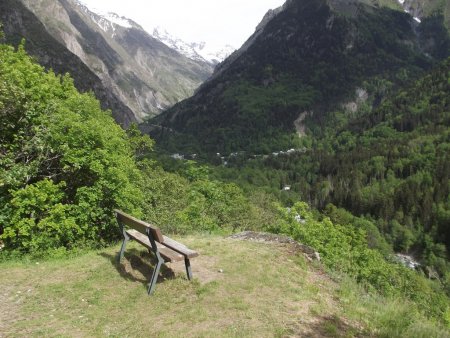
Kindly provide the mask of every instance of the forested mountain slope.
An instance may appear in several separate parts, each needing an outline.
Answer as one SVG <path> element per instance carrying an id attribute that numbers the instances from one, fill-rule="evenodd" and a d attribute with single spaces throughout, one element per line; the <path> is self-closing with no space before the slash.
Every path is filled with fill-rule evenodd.
<path id="1" fill-rule="evenodd" d="M 363 92 L 372 106 L 378 105 L 384 97 L 420 74 L 435 62 L 449 55 L 450 39 L 441 14 L 423 18 L 420 24 L 396 4 L 390 3 L 395 9 L 359 1 L 288 0 L 283 8 L 273 13 L 241 49 L 219 66 L 211 80 L 204 84 L 194 97 L 180 103 L 151 122 L 164 128 L 155 128 L 152 134 L 170 151 L 214 152 L 229 153 L 240 150 L 267 153 L 299 146 L 293 122 L 303 115 L 316 126 L 325 123 L 331 112 L 342 105 L 356 100 L 356 91 Z"/>
<path id="2" fill-rule="evenodd" d="M 441 277 L 448 275 L 450 207 L 449 194 L 449 69 L 450 41 L 443 11 L 431 11 L 414 18 L 403 10 L 398 3 L 384 2 L 390 6 L 362 1 L 326 1 L 292 0 L 264 20 L 260 28 L 244 47 L 221 65 L 212 79 L 204 84 L 194 97 L 180 103 L 154 120 L 162 126 L 153 130 L 163 149 L 175 153 L 196 154 L 218 165 L 215 174 L 222 179 L 240 183 L 249 192 L 257 187 L 274 193 L 287 207 L 302 199 L 322 211 L 330 210 L 331 203 L 373 223 L 395 251 L 413 254 L 424 264 L 437 270 Z"/>
<path id="3" fill-rule="evenodd" d="M 349 119 L 345 112 L 335 112 L 329 123 L 321 128 L 322 138 L 311 139 L 311 146 L 302 152 L 268 157 L 267 159 L 254 160 L 245 164 L 236 159 L 224 173 L 243 183 L 264 187 L 271 186 L 276 192 L 288 184 L 291 188 L 291 192 L 282 192 L 280 196 L 288 203 L 299 198 L 322 210 L 330 202 L 353 213 L 376 221 L 378 227 L 396 251 L 411 252 L 423 257 L 430 265 L 436 265 L 443 274 L 448 268 L 447 253 L 450 249 L 450 191 L 449 187 L 450 159 L 450 58 L 430 73 L 385 102 L 372 112 L 361 112 L 360 116 Z"/>

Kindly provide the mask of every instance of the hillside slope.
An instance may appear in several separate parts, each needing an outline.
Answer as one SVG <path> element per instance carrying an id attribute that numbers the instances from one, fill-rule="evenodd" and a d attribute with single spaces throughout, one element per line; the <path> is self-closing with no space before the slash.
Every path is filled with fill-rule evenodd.
<path id="1" fill-rule="evenodd" d="M 12 21 L 9 17 L 29 10 L 36 16 L 42 25 L 30 24 L 30 20 L 14 20 L 15 24 L 8 26 L 7 36 L 23 37 L 27 40 L 33 40 L 38 43 L 31 43 L 28 49 L 30 54 L 38 56 L 38 61 L 47 66 L 59 65 L 57 72 L 69 72 L 75 77 L 84 78 L 86 72 L 95 74 L 107 90 L 118 99 L 125 108 L 123 112 L 116 108 L 116 120 L 127 126 L 131 120 L 141 121 L 147 117 L 156 115 L 177 102 L 192 95 L 194 91 L 212 72 L 213 66 L 205 61 L 194 61 L 181 54 L 154 38 L 133 21 L 111 14 L 107 17 L 92 12 L 86 7 L 76 0 L 40 1 L 18 0 L 9 0 L 2 12 L 5 21 Z M 77 63 L 83 65 L 77 68 L 65 67 L 65 57 L 68 53 L 78 58 Z M 53 53 L 51 49 L 54 44 L 51 40 L 56 40 L 60 45 L 56 49 L 64 51 L 61 53 Z M 24 10 L 23 5 L 29 8 Z"/>
<path id="2" fill-rule="evenodd" d="M 409 252 L 426 265 L 434 266 L 443 276 L 447 273 L 450 248 L 450 235 L 448 225 L 450 221 L 449 177 L 450 169 L 449 153 L 450 111 L 450 58 L 413 84 L 407 87 L 372 111 L 361 110 L 352 114 L 344 110 L 335 111 L 329 122 L 320 126 L 311 127 L 312 133 L 325 135 L 313 139 L 309 138 L 310 146 L 300 151 L 261 157 L 243 162 L 247 155 L 227 159 L 229 166 L 221 169 L 223 176 L 241 184 L 272 189 L 287 205 L 298 199 L 306 201 L 322 211 L 331 203 L 362 217 L 376 219 L 378 228 L 397 252 Z M 289 192 L 279 192 L 285 186 L 289 186 Z"/>
<path id="3" fill-rule="evenodd" d="M 136 121 L 135 117 L 131 109 L 124 104 L 117 95 L 110 90 L 95 73 L 86 66 L 79 57 L 74 54 L 47 32 L 44 26 L 34 14 L 29 10 L 18 0 L 6 0 L 0 2 L 0 17 L 7 43 L 17 46 L 23 38 L 26 40 L 25 47 L 28 52 L 34 56 L 39 63 L 48 69 L 52 69 L 59 74 L 70 73 L 78 90 L 84 92 L 92 90 L 100 101 L 103 109 L 110 109 L 116 121 L 125 126 Z"/>
<path id="4" fill-rule="evenodd" d="M 58 259 L 45 262 L 1 263 L 0 285 L 2 290 L 0 294 L 0 335 L 11 336 L 136 336 L 192 337 L 207 336 L 234 337 L 263 337 L 286 336 L 322 337 L 382 336 L 392 334 L 392 324 L 386 318 L 397 320 L 399 314 L 404 318 L 401 329 L 406 334 L 427 332 L 431 336 L 445 336 L 446 332 L 433 327 L 426 321 L 408 313 L 404 305 L 370 297 L 358 301 L 359 293 L 348 284 L 333 282 L 322 269 L 313 266 L 291 246 L 269 243 L 256 243 L 210 236 L 190 236 L 179 240 L 200 252 L 199 257 L 192 261 L 195 282 L 188 282 L 184 277 L 183 264 L 164 268 L 153 297 L 147 297 L 145 285 L 152 270 L 148 255 L 140 246 L 131 243 L 122 265 L 116 265 L 117 247 L 89 253 L 70 259 Z"/>

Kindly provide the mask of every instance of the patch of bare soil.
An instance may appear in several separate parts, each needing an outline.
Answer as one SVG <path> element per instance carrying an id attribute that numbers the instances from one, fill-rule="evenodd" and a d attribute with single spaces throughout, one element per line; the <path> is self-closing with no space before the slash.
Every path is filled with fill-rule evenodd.
<path id="1" fill-rule="evenodd" d="M 273 234 L 269 233 L 248 231 L 245 231 L 240 233 L 232 235 L 229 238 L 241 240 L 246 240 L 251 241 L 271 243 L 275 243 L 287 245 L 290 252 L 295 253 L 303 253 L 309 261 L 316 260 L 320 261 L 320 257 L 319 253 L 312 248 L 306 245 L 302 244 L 287 236 Z"/>
<path id="2" fill-rule="evenodd" d="M 201 255 L 192 259 L 191 262 L 191 266 L 193 277 L 197 279 L 201 284 L 206 284 L 213 281 L 218 280 L 223 278 L 223 274 L 219 268 L 217 259 L 214 257 L 199 254 Z M 184 262 L 180 261 L 181 262 L 175 262 L 168 264 L 169 268 L 177 275 L 182 275 L 186 276 L 186 272 Z"/>
<path id="3" fill-rule="evenodd" d="M 299 137 L 303 137 L 306 136 L 306 128 L 304 122 L 304 121 L 308 114 L 308 112 L 302 112 L 299 117 L 294 121 L 294 125 L 296 129 L 299 136 Z"/>
<path id="4" fill-rule="evenodd" d="M 146 252 L 138 252 L 137 250 L 131 255 L 127 255 L 128 259 L 123 259 L 119 268 L 122 275 L 133 281 L 141 283 L 147 283 L 151 275 L 152 275 L 156 260 L 153 255 Z M 191 259 L 191 266 L 193 277 L 198 280 L 203 285 L 215 280 L 221 279 L 223 275 L 218 267 L 217 258 L 200 254 L 199 256 Z M 166 279 L 171 279 L 177 276 L 182 276 L 186 277 L 186 271 L 184 261 L 177 262 L 167 263 L 161 266 L 160 274 L 157 281 L 162 281 Z"/>

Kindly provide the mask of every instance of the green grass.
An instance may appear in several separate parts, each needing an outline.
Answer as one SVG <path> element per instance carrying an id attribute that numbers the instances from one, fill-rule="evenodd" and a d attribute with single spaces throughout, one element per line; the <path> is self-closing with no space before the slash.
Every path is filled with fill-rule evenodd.
<path id="1" fill-rule="evenodd" d="M 378 299 L 362 302 L 358 287 L 346 282 L 341 285 L 331 280 L 319 265 L 307 263 L 303 256 L 279 245 L 226 239 L 216 236 L 191 236 L 178 239 L 201 254 L 192 261 L 194 281 L 190 282 L 186 279 L 182 262 L 163 269 L 154 295 L 150 297 L 146 295 L 146 285 L 152 269 L 153 260 L 138 244 L 131 243 L 121 264 L 116 263 L 117 246 L 100 251 L 81 254 L 76 257 L 34 262 L 29 261 L 0 263 L 0 337 L 211 337 L 261 337 L 316 336 L 320 337 L 387 336 L 394 326 L 409 332 L 421 325 L 420 329 L 433 328 L 429 323 L 390 323 L 396 308 L 391 307 L 384 311 Z M 390 331 L 382 331 L 382 324 Z M 375 313 L 376 322 L 370 321 Z M 404 308 L 399 304 L 402 316 Z M 436 330 L 428 332 L 440 333 Z"/>
<path id="2" fill-rule="evenodd" d="M 382 297 L 376 294 L 367 294 L 364 289 L 353 280 L 344 277 L 340 282 L 337 292 L 344 313 L 351 318 L 360 322 L 372 336 L 389 338 L 402 337 L 421 338 L 434 337 L 438 338 L 450 337 L 450 327 L 445 328 L 440 324 L 432 320 L 426 318 L 418 312 L 418 308 L 409 302 L 398 298 L 388 298 Z"/>

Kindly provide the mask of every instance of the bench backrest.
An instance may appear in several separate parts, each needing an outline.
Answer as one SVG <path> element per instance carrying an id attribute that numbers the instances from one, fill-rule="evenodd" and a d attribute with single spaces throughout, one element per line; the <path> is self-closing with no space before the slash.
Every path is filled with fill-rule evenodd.
<path id="1" fill-rule="evenodd" d="M 115 211 L 118 222 L 124 225 L 126 225 L 144 234 L 150 234 L 154 240 L 160 243 L 164 243 L 164 238 L 160 230 L 160 229 L 145 222 L 123 212 L 119 210 L 113 210 Z"/>

